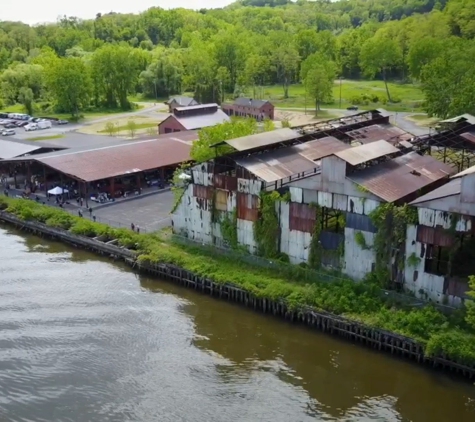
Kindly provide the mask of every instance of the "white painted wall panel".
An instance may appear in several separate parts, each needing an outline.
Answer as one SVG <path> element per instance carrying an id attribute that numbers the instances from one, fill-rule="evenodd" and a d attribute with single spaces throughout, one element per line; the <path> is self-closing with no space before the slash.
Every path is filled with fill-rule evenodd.
<path id="1" fill-rule="evenodd" d="M 316 205 L 318 202 L 318 191 L 309 189 L 303 189 L 303 202 L 307 204 L 315 203 Z"/>
<path id="2" fill-rule="evenodd" d="M 324 207 L 331 208 L 333 204 L 333 197 L 332 193 L 326 192 L 320 192 L 319 190 L 318 195 L 318 205 L 322 207 Z"/>
<path id="3" fill-rule="evenodd" d="M 451 227 L 452 221 L 452 215 L 449 213 L 442 211 L 436 211 L 434 212 L 435 218 L 435 226 L 441 227 L 445 229 L 449 229 Z"/>
<path id="4" fill-rule="evenodd" d="M 461 232 L 470 232 L 472 228 L 472 222 L 471 220 L 464 217 L 461 217 L 459 221 L 457 221 L 456 227 L 456 231 Z"/>
<path id="5" fill-rule="evenodd" d="M 363 202 L 363 209 L 364 207 L 363 213 L 366 215 L 368 215 L 379 207 L 380 203 L 381 202 L 370 199 L 365 199 Z"/>
<path id="6" fill-rule="evenodd" d="M 350 212 L 358 214 L 363 214 L 364 210 L 364 202 L 363 198 L 361 198 L 353 196 L 348 196 L 348 202 L 347 211 Z"/>
<path id="7" fill-rule="evenodd" d="M 193 175 L 193 183 L 199 185 L 204 185 L 204 173 L 199 168 L 195 167 L 192 171 Z"/>
<path id="8" fill-rule="evenodd" d="M 332 208 L 336 210 L 345 211 L 347 211 L 348 203 L 348 199 L 347 195 L 337 194 L 333 194 L 333 203 Z"/>
<path id="9" fill-rule="evenodd" d="M 300 203 L 304 202 L 303 201 L 303 191 L 301 188 L 291 187 L 289 188 L 291 197 L 291 202 Z"/>
<path id="10" fill-rule="evenodd" d="M 227 198 L 227 210 L 228 212 L 232 212 L 236 207 L 236 199 L 237 197 L 235 192 L 230 192 L 230 193 Z"/>
<path id="11" fill-rule="evenodd" d="M 290 204 L 283 201 L 279 201 L 280 209 L 279 208 L 280 216 L 280 227 L 283 229 L 289 229 L 289 224 Z"/>
<path id="12" fill-rule="evenodd" d="M 237 188 L 238 192 L 243 193 L 250 193 L 250 181 L 247 179 L 238 178 L 237 181 Z"/>
<path id="13" fill-rule="evenodd" d="M 345 260 L 344 271 L 347 275 L 356 280 L 362 280 L 366 275 L 372 271 L 372 266 L 375 261 L 374 253 L 372 249 L 363 249 L 355 242 L 355 233 L 359 231 L 345 227 L 345 253 L 344 258 Z M 360 232 L 364 235 L 367 246 L 372 246 L 374 242 L 374 234 L 367 232 Z"/>
<path id="14" fill-rule="evenodd" d="M 422 225 L 430 227 L 435 227 L 435 211 L 431 209 L 425 208 L 418 208 L 418 220 L 420 225 Z"/>
<path id="15" fill-rule="evenodd" d="M 262 182 L 258 180 L 250 180 L 249 183 L 249 193 L 253 194 L 254 195 L 259 195 L 262 189 Z"/>

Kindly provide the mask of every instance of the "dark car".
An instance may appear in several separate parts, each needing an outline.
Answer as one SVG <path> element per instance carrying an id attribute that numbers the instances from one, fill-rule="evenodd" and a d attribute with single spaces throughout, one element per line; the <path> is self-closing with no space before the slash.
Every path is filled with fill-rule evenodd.
<path id="1" fill-rule="evenodd" d="M 56 123 L 59 125 L 65 125 L 69 123 L 67 120 L 58 120 Z"/>
<path id="2" fill-rule="evenodd" d="M 20 121 L 18 122 L 17 122 L 14 124 L 18 127 L 23 127 L 29 124 L 29 122 L 27 121 Z"/>
<path id="3" fill-rule="evenodd" d="M 12 123 L 9 123 L 5 125 L 4 124 L 4 128 L 9 129 L 15 128 L 17 127 L 16 124 Z"/>
<path id="4" fill-rule="evenodd" d="M 352 111 L 356 111 L 358 110 L 358 106 L 354 105 L 347 107 L 347 110 Z"/>

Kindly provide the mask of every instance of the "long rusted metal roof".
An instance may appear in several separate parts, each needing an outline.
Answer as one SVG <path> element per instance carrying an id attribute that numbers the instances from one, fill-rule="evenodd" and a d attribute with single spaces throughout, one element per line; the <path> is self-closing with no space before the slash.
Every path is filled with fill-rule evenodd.
<path id="1" fill-rule="evenodd" d="M 372 193 L 388 202 L 393 202 L 403 198 L 427 186 L 440 179 L 447 178 L 454 173 L 453 169 L 448 165 L 430 156 L 421 156 L 415 152 L 407 154 L 366 169 L 351 174 L 347 177 L 354 182 L 362 186 Z"/>
<path id="2" fill-rule="evenodd" d="M 366 144 L 381 140 L 385 140 L 394 145 L 402 141 L 407 141 L 411 139 L 413 135 L 399 128 L 399 127 L 388 124 L 376 124 L 365 127 L 354 130 L 347 133 L 354 141 L 361 142 L 362 144 Z"/>
<path id="3" fill-rule="evenodd" d="M 238 151 L 242 151 L 274 144 L 300 138 L 302 135 L 295 131 L 289 128 L 284 128 L 275 130 L 229 140 L 223 141 L 227 144 L 231 146 Z"/>
<path id="4" fill-rule="evenodd" d="M 44 164 L 58 171 L 84 181 L 88 182 L 140 172 L 178 164 L 190 160 L 191 141 L 183 140 L 191 136 L 196 137 L 196 133 L 187 134 L 183 137 L 181 133 L 169 134 L 165 137 L 161 136 L 156 139 L 132 142 L 117 145 L 105 146 L 84 150 L 68 150 L 28 157 L 30 159 Z"/>
<path id="5" fill-rule="evenodd" d="M 346 150 L 337 152 L 334 154 L 351 165 L 355 166 L 387 155 L 399 152 L 399 150 L 392 145 L 386 141 L 380 140 L 372 143 L 346 149 Z"/>
<path id="6" fill-rule="evenodd" d="M 236 160 L 237 164 L 243 167 L 263 180 L 267 182 L 272 182 L 316 168 L 320 168 L 320 162 L 315 161 L 322 158 L 351 147 L 335 138 L 331 137 L 327 137 L 321 139 L 268 152 L 258 155 L 254 155 Z"/>

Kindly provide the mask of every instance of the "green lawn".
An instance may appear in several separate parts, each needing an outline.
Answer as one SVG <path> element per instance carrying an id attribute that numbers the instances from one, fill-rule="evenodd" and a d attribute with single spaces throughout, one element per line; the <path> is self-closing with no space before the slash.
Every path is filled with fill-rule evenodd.
<path id="1" fill-rule="evenodd" d="M 152 128 L 156 128 L 158 123 L 156 122 L 146 122 L 142 123 L 136 123 L 135 128 L 137 130 Z M 116 131 L 118 132 L 127 131 L 129 126 L 125 125 L 121 125 L 116 127 Z M 98 133 L 108 133 L 108 130 L 104 129 L 98 131 Z"/>
<path id="2" fill-rule="evenodd" d="M 368 104 L 358 104 L 359 109 L 383 108 L 393 111 L 419 111 L 424 98 L 421 90 L 417 85 L 411 84 L 389 83 L 389 89 L 392 97 L 401 101 L 394 103 L 386 103 L 387 97 L 383 81 L 368 81 L 342 80 L 341 87 L 341 108 L 345 109 L 352 104 L 352 99 L 363 94 L 370 96 L 378 96 L 379 102 L 368 102 Z M 298 108 L 311 110 L 315 108 L 313 103 L 309 98 L 305 99 L 305 90 L 302 84 L 296 84 L 289 87 L 289 98 L 283 99 L 284 92 L 282 87 L 277 85 L 271 86 L 264 86 L 259 93 L 259 98 L 263 98 L 271 100 L 276 107 L 285 109 Z M 333 90 L 333 102 L 328 104 L 324 104 L 322 108 L 340 108 L 340 82 L 336 80 Z M 253 94 L 252 89 L 248 89 L 245 95 L 252 96 Z"/>
<path id="3" fill-rule="evenodd" d="M 140 105 L 135 105 L 137 106 L 128 111 L 124 111 L 119 109 L 100 109 L 82 112 L 83 117 L 82 121 L 86 120 L 95 119 L 108 116 L 114 114 L 120 114 L 132 112 L 136 111 L 144 107 Z M 35 111 L 34 116 L 52 117 L 64 120 L 71 120 L 71 115 L 68 113 L 57 113 L 45 111 Z M 23 105 L 19 104 L 14 105 L 6 106 L 0 112 L 19 113 L 26 113 Z"/>
<path id="4" fill-rule="evenodd" d="M 49 140 L 60 139 L 64 138 L 65 135 L 61 134 L 58 134 L 54 135 L 50 135 L 40 136 L 29 138 L 26 139 L 29 141 L 40 141 Z"/>

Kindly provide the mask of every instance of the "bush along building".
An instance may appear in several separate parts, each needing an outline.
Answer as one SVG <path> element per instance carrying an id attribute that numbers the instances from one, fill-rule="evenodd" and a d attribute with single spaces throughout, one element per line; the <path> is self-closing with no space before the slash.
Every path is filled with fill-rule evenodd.
<path id="1" fill-rule="evenodd" d="M 336 268 L 356 280 L 373 277 L 386 286 L 413 291 L 419 297 L 456 306 L 463 301 L 467 285 L 464 277 L 475 272 L 468 269 L 456 276 L 451 268 L 466 257 L 469 249 L 463 247 L 471 236 L 471 221 L 475 208 L 471 201 L 475 186 L 470 173 L 455 174 L 454 166 L 445 163 L 428 154 L 431 150 L 430 140 L 425 142 L 389 124 L 389 116 L 380 111 L 370 111 L 347 117 L 296 129 L 281 129 L 224 142 L 236 151 L 190 168 L 189 178 L 173 216 L 174 232 L 199 242 L 224 247 L 246 249 L 249 253 L 315 268 L 322 267 Z M 451 204 L 436 205 L 438 192 L 445 193 L 448 188 L 453 189 L 451 196 L 459 196 L 456 216 L 451 217 Z M 438 264 L 433 260 L 438 257 L 447 257 L 447 265 Z M 470 189 L 456 188 L 457 183 Z"/>

